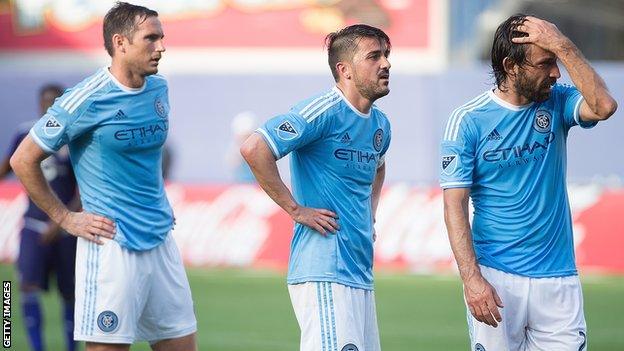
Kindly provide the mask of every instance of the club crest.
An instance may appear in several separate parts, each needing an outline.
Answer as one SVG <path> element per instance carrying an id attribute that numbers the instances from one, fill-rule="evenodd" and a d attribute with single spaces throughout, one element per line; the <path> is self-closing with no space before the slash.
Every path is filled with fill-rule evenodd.
<path id="1" fill-rule="evenodd" d="M 551 128 L 552 119 L 551 115 L 548 111 L 542 110 L 538 110 L 536 113 L 533 126 L 534 126 L 534 129 L 541 133 L 546 133 L 550 132 Z"/>
<path id="2" fill-rule="evenodd" d="M 119 324 L 119 320 L 117 316 L 114 312 L 106 310 L 100 313 L 97 319 L 97 324 L 100 330 L 104 332 L 109 333 L 114 332 L 117 328 Z"/>
<path id="3" fill-rule="evenodd" d="M 380 152 L 382 148 L 383 144 L 383 130 L 378 128 L 374 134 L 373 143 L 374 149 L 378 152 Z"/>

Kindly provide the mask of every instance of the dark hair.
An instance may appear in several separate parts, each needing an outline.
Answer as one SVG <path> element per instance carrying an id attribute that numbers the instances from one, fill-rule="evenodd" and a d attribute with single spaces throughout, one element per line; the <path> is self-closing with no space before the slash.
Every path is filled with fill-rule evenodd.
<path id="1" fill-rule="evenodd" d="M 375 38 L 386 43 L 388 51 L 391 49 L 391 43 L 387 34 L 380 29 L 375 27 L 363 24 L 355 24 L 347 27 L 335 32 L 328 34 L 325 39 L 325 44 L 328 51 L 328 62 L 335 81 L 339 81 L 339 76 L 336 68 L 336 64 L 341 61 L 352 59 L 361 38 Z"/>
<path id="2" fill-rule="evenodd" d="M 144 21 L 149 17 L 157 17 L 158 13 L 155 11 L 142 6 L 135 5 L 124 2 L 117 2 L 108 12 L 104 17 L 103 26 L 104 45 L 107 52 L 112 57 L 114 52 L 113 47 L 112 38 L 114 34 L 120 34 L 132 41 L 132 36 L 136 30 L 138 25 Z"/>
<path id="3" fill-rule="evenodd" d="M 518 31 L 517 27 L 523 23 L 528 15 L 524 14 L 517 14 L 510 17 L 499 25 L 495 33 L 491 53 L 492 69 L 496 84 L 500 89 L 502 83 L 507 79 L 507 73 L 504 68 L 503 61 L 506 57 L 518 65 L 522 66 L 527 63 L 527 58 L 528 44 L 517 44 L 512 42 L 512 38 L 528 36 L 526 33 Z"/>
<path id="4" fill-rule="evenodd" d="M 44 85 L 39 88 L 39 97 L 42 98 L 48 91 L 52 92 L 58 97 L 62 95 L 64 91 L 64 89 L 61 85 L 53 83 L 49 83 Z"/>

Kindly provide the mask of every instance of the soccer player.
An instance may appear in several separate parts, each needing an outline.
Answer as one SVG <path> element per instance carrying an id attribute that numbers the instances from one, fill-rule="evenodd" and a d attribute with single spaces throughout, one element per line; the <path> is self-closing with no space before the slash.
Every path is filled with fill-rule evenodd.
<path id="1" fill-rule="evenodd" d="M 169 108 L 167 82 L 157 74 L 159 61 L 164 51 L 162 27 L 157 12 L 140 6 L 119 2 L 105 15 L 103 28 L 104 45 L 112 60 L 110 67 L 104 67 L 65 93 L 32 128 L 11 159 L 11 165 L 34 202 L 65 230 L 78 237 L 76 265 L 75 339 L 86 341 L 87 350 L 128 350 L 134 341 L 147 340 L 154 350 L 195 350 L 196 323 L 190 289 L 178 249 L 170 232 L 174 224 L 173 214 L 165 193 L 161 168 L 162 147 L 167 137 Z M 39 168 L 39 162 L 65 144 L 69 146 L 71 160 L 78 183 L 84 212 L 72 212 L 52 194 Z"/>
<path id="2" fill-rule="evenodd" d="M 335 87 L 295 105 L 288 113 L 272 118 L 245 141 L 240 151 L 249 164 L 259 184 L 276 203 L 285 210 L 296 223 L 292 242 L 287 283 L 292 303 L 301 331 L 300 350 L 305 351 L 319 351 L 324 350 L 373 351 L 380 350 L 373 286 L 373 250 L 375 214 L 385 173 L 384 157 L 390 142 L 390 125 L 386 115 L 372 103 L 389 93 L 389 58 L 391 45 L 388 37 L 382 30 L 366 25 L 359 24 L 347 27 L 326 37 L 329 65 L 336 83 Z M 291 160 L 292 194 L 281 180 L 275 161 L 290 153 Z"/>
<path id="3" fill-rule="evenodd" d="M 17 263 L 23 319 L 32 350 L 40 351 L 45 349 L 42 333 L 43 316 L 40 300 L 41 291 L 48 290 L 48 278 L 53 271 L 56 276 L 57 287 L 62 299 L 62 314 L 67 350 L 72 351 L 77 347 L 73 337 L 74 305 L 74 271 L 76 244 L 76 237 L 67 234 L 30 200 L 23 216 L 23 227 L 20 233 L 20 243 Z M 67 148 L 62 148 L 59 152 L 52 154 L 41 163 L 43 174 L 53 191 L 63 204 L 74 209 L 79 208 L 79 203 L 76 182 L 69 158 Z M 5 178 L 11 171 L 9 159 L 35 122 L 33 121 L 20 125 L 6 157 L 0 164 L 0 179 Z M 39 106 L 42 115 L 64 91 L 59 85 L 49 84 L 43 86 L 39 92 Z"/>
<path id="4" fill-rule="evenodd" d="M 566 147 L 568 132 L 573 127 L 590 128 L 611 116 L 617 107 L 603 80 L 593 69 L 576 46 L 551 23 L 527 15 L 515 15 L 503 22 L 496 31 L 492 49 L 492 64 L 496 86 L 455 110 L 448 121 L 441 145 L 441 186 L 444 190 L 444 213 L 451 245 L 463 282 L 472 350 L 585 350 L 587 341 L 581 288 L 575 263 L 571 217 L 566 187 Z M 560 75 L 558 59 L 567 70 L 575 86 L 555 84 Z M 471 231 L 468 212 L 468 197 L 473 201 L 474 215 Z"/>

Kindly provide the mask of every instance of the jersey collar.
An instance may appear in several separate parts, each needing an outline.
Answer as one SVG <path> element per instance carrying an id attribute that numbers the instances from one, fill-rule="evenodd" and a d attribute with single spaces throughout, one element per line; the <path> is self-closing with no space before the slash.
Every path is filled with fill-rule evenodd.
<path id="1" fill-rule="evenodd" d="M 332 89 L 332 90 L 337 93 L 350 109 L 359 116 L 365 118 L 369 118 L 371 114 L 371 112 L 373 108 L 372 106 L 367 114 L 365 114 L 356 109 L 347 99 L 343 94 L 340 89 L 336 86 L 335 85 Z"/>
<path id="2" fill-rule="evenodd" d="M 111 80 L 118 88 L 127 93 L 133 94 L 137 94 L 142 92 L 145 88 L 147 83 L 147 79 L 144 80 L 144 84 L 141 87 L 137 88 L 131 88 L 124 85 L 117 80 L 112 74 L 109 69 L 109 67 L 104 67 L 103 69 L 108 76 L 109 76 Z"/>
<path id="3" fill-rule="evenodd" d="M 500 98 L 495 94 L 493 90 L 489 90 L 488 93 L 489 97 L 496 103 L 501 106 L 507 109 L 514 111 L 521 111 L 526 109 L 530 107 L 535 103 L 531 102 L 527 104 L 523 105 L 515 105 L 507 102 Z"/>

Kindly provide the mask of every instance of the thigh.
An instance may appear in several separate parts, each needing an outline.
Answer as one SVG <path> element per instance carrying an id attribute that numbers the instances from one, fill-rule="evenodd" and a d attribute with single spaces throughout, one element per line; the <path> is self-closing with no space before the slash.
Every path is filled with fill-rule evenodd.
<path id="1" fill-rule="evenodd" d="M 528 310 L 529 278 L 507 273 L 488 267 L 480 266 L 482 275 L 494 288 L 501 299 L 504 307 L 499 309 L 503 321 L 495 328 L 484 323 L 477 321 L 467 309 L 467 317 L 469 332 L 471 343 L 471 350 L 477 351 L 488 350 L 508 350 L 512 351 L 521 350 L 525 340 L 525 328 L 527 324 Z"/>
<path id="2" fill-rule="evenodd" d="M 374 309 L 374 296 L 371 291 L 349 287 L 339 284 L 327 282 L 310 282 L 302 284 L 289 285 L 289 291 L 294 310 L 301 330 L 301 351 L 328 351 L 332 350 L 347 351 L 379 351 L 379 343 L 376 316 Z"/>
<path id="3" fill-rule="evenodd" d="M 177 246 L 170 233 L 162 244 L 148 253 L 146 263 L 151 266 L 152 273 L 147 285 L 148 295 L 145 307 L 139 321 L 138 330 L 138 336 L 140 340 L 145 340 L 153 344 L 161 340 L 181 338 L 195 333 L 197 329 L 197 323 L 193 308 L 193 301 L 187 276 Z"/>
<path id="4" fill-rule="evenodd" d="M 538 350 L 569 351 L 585 350 L 587 346 L 586 333 L 586 324 L 583 309 L 583 301 L 581 285 L 578 276 L 571 276 L 567 277 L 531 279 L 530 312 L 529 327 L 527 331 L 527 350 Z"/>
<path id="5" fill-rule="evenodd" d="M 113 344 L 132 344 L 136 338 L 137 323 L 146 300 L 146 278 L 148 274 L 142 261 L 142 253 L 133 252 L 122 248 L 116 241 L 104 239 L 105 245 L 98 245 L 79 237 L 77 245 L 76 266 L 75 314 L 74 329 L 75 339 L 96 343 Z"/>
<path id="6" fill-rule="evenodd" d="M 17 263 L 20 285 L 23 289 L 33 287 L 46 290 L 48 286 L 48 273 L 47 269 L 48 263 L 47 247 L 40 242 L 40 233 L 32 229 L 24 228 L 21 231 L 19 253 Z"/>

